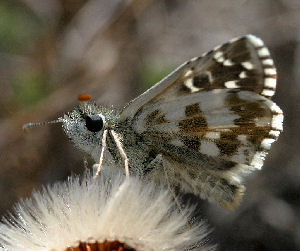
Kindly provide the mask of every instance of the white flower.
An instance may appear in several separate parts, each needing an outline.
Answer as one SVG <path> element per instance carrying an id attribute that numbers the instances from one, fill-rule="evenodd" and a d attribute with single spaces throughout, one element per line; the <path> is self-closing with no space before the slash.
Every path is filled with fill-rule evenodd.
<path id="1" fill-rule="evenodd" d="M 207 235 L 207 229 L 201 224 L 187 228 L 186 218 L 180 214 L 166 190 L 156 187 L 152 184 L 144 184 L 134 177 L 125 178 L 120 172 L 108 171 L 113 169 L 106 168 L 97 179 L 93 179 L 91 174 L 86 175 L 82 180 L 77 177 L 70 178 L 66 183 L 58 183 L 43 189 L 42 192 L 34 192 L 31 199 L 20 201 L 15 208 L 15 213 L 4 219 L 0 227 L 0 249 L 17 251 L 84 250 L 99 250 L 110 245 L 127 245 L 129 250 L 212 250 L 205 243 Z M 190 215 L 187 210 L 183 210 L 186 217 Z M 83 249 L 84 245 L 92 249 Z"/>

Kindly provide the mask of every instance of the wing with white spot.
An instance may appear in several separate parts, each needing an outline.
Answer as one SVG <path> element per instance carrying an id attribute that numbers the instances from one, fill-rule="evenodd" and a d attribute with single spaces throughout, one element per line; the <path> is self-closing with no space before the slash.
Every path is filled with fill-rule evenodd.
<path id="1" fill-rule="evenodd" d="M 282 129 L 282 125 L 283 117 L 281 109 L 273 102 L 265 97 L 250 91 L 219 89 L 209 91 L 191 94 L 179 97 L 167 102 L 159 102 L 150 106 L 145 106 L 136 116 L 133 124 L 133 128 L 137 133 L 147 136 L 149 141 L 157 136 L 164 138 L 160 147 L 156 142 L 155 144 L 162 151 L 168 152 L 166 145 L 172 145 L 179 148 L 186 148 L 193 152 L 191 159 L 196 157 L 200 159 L 205 155 L 211 158 L 234 162 L 234 164 L 229 169 L 238 164 L 251 166 L 258 169 L 262 166 L 264 157 L 270 146 L 278 137 Z M 226 170 L 220 166 L 208 166 L 209 168 L 221 170 Z M 182 159 L 190 160 L 178 151 L 178 156 L 183 155 Z M 220 161 L 215 164 L 220 165 Z M 170 151 L 168 154 L 173 155 Z M 196 162 L 200 163 L 198 159 Z"/>
<path id="2" fill-rule="evenodd" d="M 138 112 L 134 120 L 133 129 L 143 137 L 143 141 L 152 146 L 153 151 L 166 157 L 173 163 L 176 182 L 187 192 L 191 192 L 218 203 L 227 208 L 231 208 L 238 204 L 244 189 L 243 184 L 243 177 L 256 169 L 261 169 L 265 158 L 273 142 L 276 141 L 282 129 L 283 115 L 281 110 L 276 104 L 266 97 L 250 91 L 223 89 L 218 89 L 182 96 L 167 102 L 161 102 L 145 107 Z"/>
<path id="3" fill-rule="evenodd" d="M 179 168 L 174 168 L 174 172 L 180 173 L 182 181 L 187 180 L 186 184 L 195 184 L 184 187 L 190 187 L 190 192 L 197 193 L 203 198 L 207 198 L 228 207 L 236 204 L 243 190 L 242 177 L 255 169 L 260 169 L 271 145 L 278 137 L 282 129 L 283 116 L 281 109 L 269 99 L 275 94 L 276 82 L 276 70 L 268 50 L 260 39 L 250 34 L 230 41 L 201 56 L 185 63 L 164 79 L 127 105 L 120 114 L 122 120 L 128 119 L 133 121 L 133 130 L 140 134 L 144 141 L 153 146 L 153 152 L 162 155 Z M 191 183 L 190 180 L 198 180 L 198 183 Z M 212 193 L 211 189 L 220 192 Z"/>
<path id="4" fill-rule="evenodd" d="M 246 90 L 255 92 L 269 98 L 274 95 L 276 86 L 276 70 L 272 59 L 268 50 L 264 45 L 262 40 L 252 35 L 245 36 L 233 39 L 226 43 L 213 49 L 211 51 L 184 63 L 174 71 L 151 88 L 128 104 L 122 111 L 120 115 L 122 120 L 129 118 L 133 118 L 140 109 L 145 105 L 150 105 L 159 102 L 171 100 L 183 95 L 204 91 L 227 88 L 232 89 L 238 88 L 242 90 Z"/>

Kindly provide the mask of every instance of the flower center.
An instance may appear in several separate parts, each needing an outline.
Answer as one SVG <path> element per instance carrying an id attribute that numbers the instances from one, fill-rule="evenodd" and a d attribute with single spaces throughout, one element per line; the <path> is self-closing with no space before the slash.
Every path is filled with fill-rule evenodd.
<path id="1" fill-rule="evenodd" d="M 69 247 L 65 250 L 68 251 L 136 251 L 136 249 L 129 246 L 124 243 L 117 241 L 109 241 L 105 240 L 104 242 L 97 242 L 93 243 L 85 242 L 80 242 L 78 246 L 76 247 Z"/>

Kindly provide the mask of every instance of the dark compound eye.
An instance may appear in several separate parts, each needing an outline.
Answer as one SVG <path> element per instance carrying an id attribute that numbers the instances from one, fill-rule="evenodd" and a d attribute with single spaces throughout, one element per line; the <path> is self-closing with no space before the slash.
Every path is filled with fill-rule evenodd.
<path id="1" fill-rule="evenodd" d="M 92 132 L 96 132 L 100 131 L 103 127 L 103 120 L 101 116 L 97 114 L 93 115 L 87 115 L 85 116 L 86 126 L 88 130 Z"/>

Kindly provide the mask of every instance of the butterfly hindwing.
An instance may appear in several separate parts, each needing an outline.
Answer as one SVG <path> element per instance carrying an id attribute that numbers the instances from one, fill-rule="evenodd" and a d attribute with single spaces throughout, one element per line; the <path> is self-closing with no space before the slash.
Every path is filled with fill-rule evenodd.
<path id="1" fill-rule="evenodd" d="M 137 132 L 144 135 L 147 141 L 152 141 L 157 151 L 176 161 L 176 165 L 181 167 L 181 176 L 184 171 L 188 173 L 194 172 L 193 177 L 198 177 L 200 183 L 198 187 L 205 182 L 205 174 L 211 176 L 209 180 L 218 178 L 223 180 L 222 185 L 227 181 L 230 186 L 230 192 L 234 188 L 241 193 L 243 176 L 256 169 L 260 169 L 267 152 L 280 133 L 282 120 L 281 110 L 270 100 L 258 94 L 248 91 L 220 89 L 193 94 L 164 103 L 160 103 L 156 106 L 151 106 L 137 114 L 134 127 Z M 204 195 L 201 197 L 209 197 Z"/>

